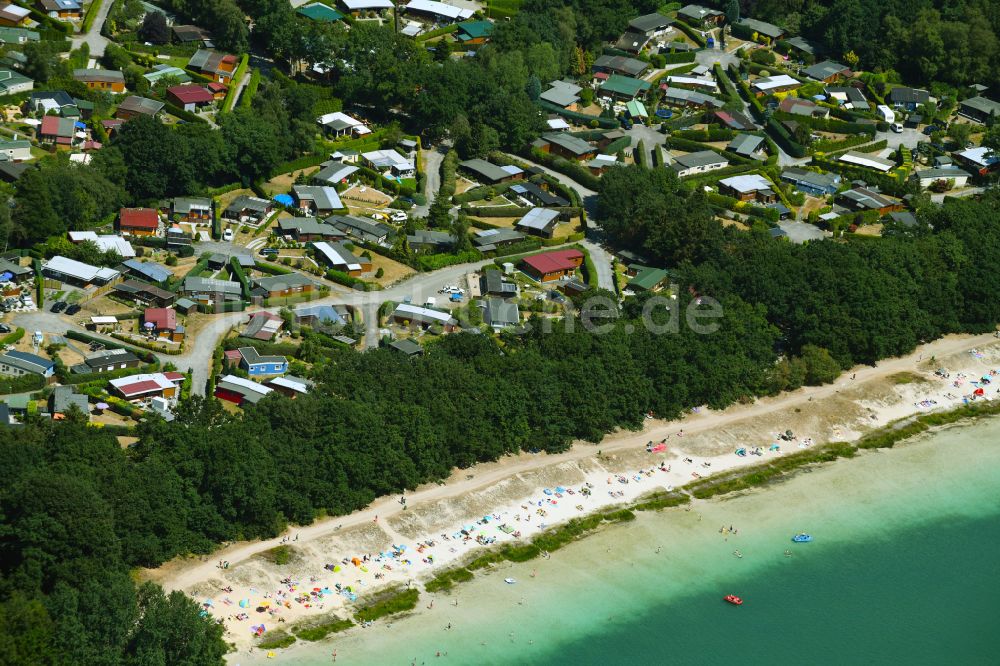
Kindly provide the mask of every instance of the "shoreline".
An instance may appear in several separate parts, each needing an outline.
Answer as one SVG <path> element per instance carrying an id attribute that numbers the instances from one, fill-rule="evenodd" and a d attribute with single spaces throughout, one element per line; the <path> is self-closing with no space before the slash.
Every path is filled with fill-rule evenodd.
<path id="1" fill-rule="evenodd" d="M 538 555 L 530 547 L 563 531 L 572 520 L 598 522 L 582 531 L 589 533 L 615 510 L 647 510 L 685 502 L 684 494 L 699 497 L 699 489 L 715 488 L 739 478 L 742 485 L 710 493 L 705 497 L 768 483 L 806 465 L 836 459 L 831 450 L 856 451 L 864 439 L 899 428 L 901 422 L 957 411 L 962 401 L 941 398 L 952 383 L 932 377 L 930 364 L 954 367 L 953 374 L 967 373 L 957 394 L 971 390 L 970 378 L 979 379 L 989 363 L 1000 367 L 1000 349 L 992 335 L 944 339 L 923 349 L 932 358 L 925 363 L 919 353 L 856 372 L 860 382 L 841 376 L 835 384 L 811 388 L 719 412 L 694 414 L 672 424 L 650 423 L 644 432 L 614 436 L 602 443 L 541 459 L 524 455 L 467 470 L 487 472 L 477 485 L 459 481 L 430 489 L 404 512 L 401 507 L 386 511 L 390 498 L 340 520 L 350 524 L 341 532 L 332 527 L 335 517 L 289 533 L 306 535 L 302 542 L 287 542 L 298 554 L 291 566 L 280 567 L 261 562 L 260 554 L 279 544 L 278 540 L 233 545 L 212 556 L 233 559 L 236 568 L 215 572 L 212 563 L 173 562 L 152 573 L 167 587 L 218 603 L 220 587 L 234 587 L 233 597 L 264 593 L 270 607 L 280 597 L 281 611 L 253 614 L 262 601 L 254 601 L 247 620 L 231 621 L 233 609 L 214 605 L 208 611 L 221 618 L 230 613 L 228 641 L 243 655 L 254 643 L 248 627 L 262 621 L 271 635 L 278 616 L 286 627 L 315 624 L 357 609 L 340 594 L 332 594 L 333 584 L 351 585 L 361 606 L 379 589 L 420 581 L 420 588 L 449 571 L 468 569 L 470 561 L 508 559 L 496 552 L 513 552 L 519 562 Z M 724 451 L 747 441 L 765 449 L 767 440 L 803 450 L 762 452 L 760 461 Z M 380 577 L 332 553 L 368 554 L 372 569 L 382 566 Z M 666 451 L 648 454 L 644 441 L 667 430 Z M 326 593 L 315 603 L 303 603 L 297 588 L 317 586 Z M 419 550 L 386 554 L 387 545 L 417 542 Z M 745 480 L 775 466 L 777 472 L 747 485 Z M 796 436 L 791 442 L 777 438 L 793 422 Z M 323 562 L 346 570 L 326 579 Z M 592 493 L 585 501 L 572 490 L 589 485 Z M 454 527 L 472 527 L 456 542 Z M 520 538 L 495 530 L 501 524 Z M 977 346 L 991 352 L 968 354 Z M 562 498 L 555 500 L 555 490 L 563 486 Z M 471 536 L 481 536 L 488 544 L 476 543 Z M 470 518 L 477 515 L 487 520 L 478 524 Z M 936 362 L 931 352 L 948 356 Z M 279 584 L 288 578 L 301 586 Z"/>

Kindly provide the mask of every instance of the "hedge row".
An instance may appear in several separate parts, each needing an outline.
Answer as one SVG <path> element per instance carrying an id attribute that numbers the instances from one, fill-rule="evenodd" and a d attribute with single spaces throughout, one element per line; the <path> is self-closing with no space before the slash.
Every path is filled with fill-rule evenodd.
<path id="1" fill-rule="evenodd" d="M 531 158 L 546 166 L 567 176 L 586 188 L 596 191 L 599 186 L 599 178 L 593 175 L 588 169 L 577 162 L 570 162 L 569 160 L 546 153 L 536 149 L 532 149 L 530 155 Z"/>
<path id="2" fill-rule="evenodd" d="M 498 196 L 508 190 L 512 184 L 506 183 L 502 184 L 478 186 L 467 191 L 453 196 L 452 201 L 457 204 L 462 204 L 488 198 L 491 196 Z"/>
<path id="3" fill-rule="evenodd" d="M 616 119 L 593 116 L 568 110 L 546 101 L 540 99 L 535 102 L 543 111 L 550 113 L 555 113 L 579 124 L 589 125 L 595 120 L 600 127 L 610 129 L 619 127 L 619 123 Z"/>
<path id="4" fill-rule="evenodd" d="M 707 43 L 706 39 L 702 36 L 700 32 L 694 29 L 694 28 L 678 18 L 675 18 L 673 24 L 674 26 L 701 47 L 706 47 Z"/>
<path id="5" fill-rule="evenodd" d="M 893 176 L 877 172 L 866 168 L 852 166 L 842 162 L 829 160 L 814 156 L 812 160 L 812 165 L 827 171 L 839 173 L 849 180 L 860 179 L 871 185 L 875 185 L 882 191 L 894 196 L 901 196 L 905 194 L 905 182 Z"/>
<path id="6" fill-rule="evenodd" d="M 677 149 L 688 152 L 696 152 L 704 150 L 712 150 L 724 156 L 733 164 L 748 164 L 754 161 L 726 150 L 720 150 L 698 142 L 692 141 L 673 135 L 668 140 L 669 147 L 672 149 Z"/>
<path id="7" fill-rule="evenodd" d="M 816 118 L 809 116 L 803 116 L 780 111 L 775 111 L 772 117 L 779 120 L 793 121 L 816 130 L 844 134 L 860 134 L 875 135 L 876 127 L 874 123 L 864 123 L 850 122 L 829 118 Z"/>

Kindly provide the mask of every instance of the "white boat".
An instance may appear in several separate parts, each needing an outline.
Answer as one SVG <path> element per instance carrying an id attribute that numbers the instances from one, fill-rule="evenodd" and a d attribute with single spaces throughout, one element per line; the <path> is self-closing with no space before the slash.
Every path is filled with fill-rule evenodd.
<path id="1" fill-rule="evenodd" d="M 516 580 L 512 578 L 509 577 L 504 579 L 505 583 L 512 585 L 516 583 Z"/>

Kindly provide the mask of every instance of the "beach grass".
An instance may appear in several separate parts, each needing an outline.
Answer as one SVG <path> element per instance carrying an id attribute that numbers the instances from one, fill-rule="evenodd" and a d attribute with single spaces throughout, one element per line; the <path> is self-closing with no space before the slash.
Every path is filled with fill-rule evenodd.
<path id="1" fill-rule="evenodd" d="M 328 621 L 306 625 L 297 625 L 291 630 L 296 637 L 305 641 L 318 641 L 323 639 L 328 635 L 342 631 L 354 626 L 354 622 L 349 619 L 343 619 L 334 617 Z"/>
<path id="2" fill-rule="evenodd" d="M 468 581 L 474 579 L 474 574 L 465 567 L 461 567 L 445 571 L 439 574 L 425 584 L 425 591 L 432 593 L 450 590 L 455 584 Z"/>
<path id="3" fill-rule="evenodd" d="M 280 545 L 261 553 L 261 557 L 274 564 L 279 565 L 284 565 L 289 563 L 292 559 L 293 555 L 293 551 L 291 547 L 286 545 Z"/>
<path id="4" fill-rule="evenodd" d="M 896 385 L 905 385 L 917 382 L 923 382 L 927 380 L 923 377 L 913 372 L 906 371 L 894 374 L 888 377 L 889 381 Z"/>
<path id="5" fill-rule="evenodd" d="M 360 609 L 355 615 L 355 619 L 359 622 L 369 622 L 387 616 L 411 610 L 415 607 L 419 598 L 419 590 L 415 588 L 401 590 L 397 589 L 389 591 L 372 603 Z"/>
<path id="6" fill-rule="evenodd" d="M 261 642 L 257 644 L 258 649 L 268 650 L 286 648 L 290 646 L 296 642 L 296 637 L 288 634 L 283 631 L 276 631 L 268 634 Z"/>

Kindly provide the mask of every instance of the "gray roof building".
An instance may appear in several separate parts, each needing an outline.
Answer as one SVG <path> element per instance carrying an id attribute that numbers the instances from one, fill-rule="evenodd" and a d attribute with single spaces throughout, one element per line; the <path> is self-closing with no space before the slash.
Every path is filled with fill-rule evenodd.
<path id="1" fill-rule="evenodd" d="M 346 235 L 366 242 L 383 243 L 395 235 L 393 229 L 387 225 L 351 215 L 334 215 L 324 221 Z"/>
<path id="2" fill-rule="evenodd" d="M 802 73 L 808 77 L 818 81 L 823 81 L 833 77 L 843 75 L 851 70 L 846 65 L 830 60 L 826 60 L 804 69 Z"/>
<path id="3" fill-rule="evenodd" d="M 496 183 L 504 180 L 523 175 L 524 171 L 520 168 L 512 165 L 506 166 L 498 166 L 486 160 L 475 158 L 458 163 L 460 167 L 474 174 L 480 179 L 489 183 Z"/>
<path id="4" fill-rule="evenodd" d="M 727 150 L 745 157 L 755 157 L 764 142 L 764 138 L 760 136 L 748 134 L 737 134 L 727 146 Z"/>
<path id="5" fill-rule="evenodd" d="M 238 297 L 242 295 L 242 285 L 238 282 L 193 276 L 185 277 L 182 290 L 186 293 L 197 293 L 210 294 L 214 293 Z"/>
<path id="6" fill-rule="evenodd" d="M 494 229 L 483 230 L 475 232 L 472 242 L 481 252 L 488 252 L 496 250 L 499 247 L 519 242 L 525 240 L 525 235 L 512 229 L 504 228 Z"/>
<path id="7" fill-rule="evenodd" d="M 520 323 L 519 309 L 516 303 L 506 301 L 501 298 L 490 298 L 486 300 L 484 314 L 484 322 L 496 330 L 500 330 L 507 327 L 516 325 Z"/>
<path id="8" fill-rule="evenodd" d="M 718 98 L 696 91 L 675 87 L 669 87 L 665 90 L 664 97 L 664 101 L 668 104 L 679 106 L 685 106 L 692 105 L 705 107 L 720 108 L 724 106 L 724 102 Z"/>
<path id="9" fill-rule="evenodd" d="M 580 156 L 595 152 L 596 148 L 588 142 L 580 138 L 567 133 L 549 133 L 542 135 L 542 140 L 555 145 L 575 155 Z"/>
<path id="10" fill-rule="evenodd" d="M 578 94 L 581 90 L 581 87 L 571 82 L 557 80 L 549 83 L 550 88 L 540 94 L 540 99 L 547 101 L 563 108 L 567 107 L 575 103 L 580 99 Z"/>
<path id="11" fill-rule="evenodd" d="M 738 24 L 748 29 L 752 30 L 773 40 L 778 39 L 785 34 L 784 29 L 769 23 L 750 18 L 745 18 L 738 21 Z"/>
<path id="12" fill-rule="evenodd" d="M 130 95 L 118 106 L 118 112 L 124 111 L 130 113 L 154 116 L 164 108 L 165 104 L 156 100 L 151 99 L 134 95 Z"/>
<path id="13" fill-rule="evenodd" d="M 346 179 L 354 173 L 358 171 L 359 167 L 341 162 L 337 161 L 331 161 L 324 164 L 318 172 L 313 175 L 312 179 L 317 182 L 332 184 L 338 183 Z"/>
<path id="14" fill-rule="evenodd" d="M 295 198 L 300 204 L 304 202 L 309 203 L 317 211 L 331 211 L 345 208 L 336 190 L 330 186 L 304 185 L 294 185 L 293 190 Z"/>
<path id="15" fill-rule="evenodd" d="M 162 284 L 169 280 L 173 275 L 171 271 L 164 266 L 153 262 L 144 262 L 137 259 L 128 259 L 122 263 L 123 272 L 130 274 L 135 277 L 157 284 Z"/>
<path id="16" fill-rule="evenodd" d="M 76 394 L 72 386 L 58 386 L 54 388 L 50 397 L 49 406 L 51 414 L 68 414 L 74 406 L 84 415 L 89 415 L 89 406 L 88 397 L 83 394 Z"/>
<path id="17" fill-rule="evenodd" d="M 718 164 L 724 162 L 729 163 L 726 158 L 711 150 L 704 150 L 674 157 L 673 165 L 679 166 L 683 169 L 708 166 Z"/>
<path id="18" fill-rule="evenodd" d="M 411 249 L 420 250 L 420 249 L 439 250 L 444 250 L 455 245 L 456 240 L 455 236 L 449 233 L 445 232 L 429 230 L 415 230 L 413 234 L 407 235 L 406 239 Z"/>
<path id="19" fill-rule="evenodd" d="M 599 70 L 604 70 L 634 77 L 640 76 L 649 67 L 648 63 L 637 59 L 624 56 L 601 55 L 593 62 L 593 68 Z"/>

